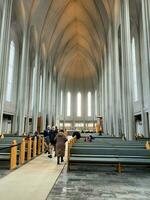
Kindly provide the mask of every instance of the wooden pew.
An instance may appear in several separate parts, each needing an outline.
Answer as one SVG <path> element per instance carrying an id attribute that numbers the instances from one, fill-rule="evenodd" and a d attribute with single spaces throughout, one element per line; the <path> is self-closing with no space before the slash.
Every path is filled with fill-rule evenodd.
<path id="1" fill-rule="evenodd" d="M 24 164 L 25 156 L 25 139 L 23 138 L 19 138 L 13 137 L 15 138 L 11 137 L 12 138 L 7 137 L 9 138 L 4 138 L 0 140 L 0 148 L 5 147 L 11 146 L 12 141 L 15 140 L 17 145 L 17 165 L 21 165 Z"/>
<path id="2" fill-rule="evenodd" d="M 71 149 L 71 148 L 73 145 L 74 144 L 75 144 L 77 140 L 76 137 L 76 136 L 72 138 L 68 141 L 68 149 L 67 147 L 68 155 L 68 159 L 67 166 L 67 170 L 70 170 L 70 159 L 71 153 L 70 155 Z"/>
<path id="3" fill-rule="evenodd" d="M 11 144 L 12 145 L 2 146 L 0 148 L 0 167 L 2 167 L 2 162 L 4 162 L 4 165 L 6 168 L 5 164 L 7 164 L 9 169 L 11 170 L 16 168 L 17 166 L 17 144 L 15 140 L 13 140 Z"/>
<path id="4" fill-rule="evenodd" d="M 32 152 L 32 156 L 33 158 L 36 157 L 37 153 L 37 137 L 33 137 L 32 140 L 32 148 L 33 146 L 32 150 L 33 148 Z"/>
<path id="5" fill-rule="evenodd" d="M 83 163 L 88 164 L 104 164 L 113 165 L 117 166 L 118 171 L 121 172 L 122 168 L 122 165 L 150 165 L 150 150 L 148 150 L 144 149 L 144 145 L 145 146 L 143 142 L 127 142 L 125 141 L 120 143 L 120 141 L 118 142 L 108 139 L 107 142 L 101 141 L 93 143 L 86 143 L 79 141 L 78 141 L 72 146 L 71 147 L 69 151 L 68 162 L 68 169 L 70 169 L 70 165 L 75 164 L 80 164 L 82 165 Z M 104 144 L 106 145 L 107 143 L 107 146 L 103 146 Z"/>
<path id="6" fill-rule="evenodd" d="M 43 135 L 39 135 L 38 138 L 38 142 L 36 143 L 38 143 L 37 147 L 38 145 L 37 150 L 37 154 L 40 155 L 42 153 L 44 153 L 44 136 Z"/>
<path id="7" fill-rule="evenodd" d="M 44 138 L 43 136 L 39 136 L 39 138 L 37 142 L 37 137 L 16 136 L 16 135 L 14 136 L 10 135 L 12 136 L 7 136 L 2 139 L 1 137 L 0 142 L 0 161 L 2 161 L 4 165 L 6 162 L 9 166 L 10 157 L 11 159 L 11 164 L 9 168 L 12 169 L 16 168 L 14 167 L 15 159 L 14 159 L 9 156 L 13 153 L 14 156 L 14 149 L 15 148 L 17 149 L 16 154 L 17 158 L 16 159 L 16 166 L 22 165 L 25 163 L 25 159 L 26 161 L 30 161 L 33 157 L 34 158 L 44 152 Z M 16 145 L 14 146 L 14 143 L 12 146 L 12 141 L 16 141 Z M 11 154 L 11 149 L 12 149 L 12 153 Z"/>

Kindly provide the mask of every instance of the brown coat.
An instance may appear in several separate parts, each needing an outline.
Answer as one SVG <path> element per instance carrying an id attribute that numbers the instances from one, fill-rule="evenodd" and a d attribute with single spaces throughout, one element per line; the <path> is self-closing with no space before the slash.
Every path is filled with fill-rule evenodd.
<path id="1" fill-rule="evenodd" d="M 56 156 L 59 157 L 63 157 L 65 154 L 65 143 L 67 139 L 66 138 L 64 134 L 60 132 L 60 134 L 59 132 L 55 138 L 56 144 Z"/>

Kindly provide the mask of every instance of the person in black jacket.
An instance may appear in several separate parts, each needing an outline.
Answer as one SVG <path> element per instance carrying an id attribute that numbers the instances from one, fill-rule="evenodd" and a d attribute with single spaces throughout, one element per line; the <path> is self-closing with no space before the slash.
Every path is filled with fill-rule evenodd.
<path id="1" fill-rule="evenodd" d="M 51 155 L 50 142 L 50 128 L 49 125 L 45 131 L 44 129 L 44 139 L 45 153 L 49 152 L 47 153 L 50 155 Z M 48 157 L 49 157 L 49 156 L 48 155 Z"/>
<path id="2" fill-rule="evenodd" d="M 74 131 L 72 135 L 72 137 L 76 136 L 76 139 L 80 139 L 81 137 L 81 135 L 79 131 Z"/>
<path id="3" fill-rule="evenodd" d="M 56 125 L 54 129 L 55 137 L 56 137 L 58 133 L 58 129 Z M 55 156 L 56 158 L 56 142 L 55 140 L 54 145 Z"/>

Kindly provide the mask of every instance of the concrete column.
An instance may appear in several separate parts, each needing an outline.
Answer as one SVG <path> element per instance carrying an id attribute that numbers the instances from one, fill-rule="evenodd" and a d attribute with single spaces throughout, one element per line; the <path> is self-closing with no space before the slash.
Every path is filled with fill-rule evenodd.
<path id="1" fill-rule="evenodd" d="M 57 77 L 57 87 L 56 94 L 57 92 L 56 97 L 56 125 L 59 126 L 60 115 L 60 111 L 61 97 L 61 92 L 59 83 L 58 79 L 58 75 Z"/>
<path id="2" fill-rule="evenodd" d="M 40 67 L 40 63 L 39 65 L 40 61 L 39 46 L 37 46 L 35 54 L 35 67 L 34 65 L 35 69 L 35 80 L 33 84 L 34 84 L 34 88 L 33 95 L 34 93 L 33 97 L 34 95 L 33 106 L 33 111 L 32 116 L 33 126 L 32 128 L 33 134 L 36 130 L 37 132 L 37 122 L 39 106 L 38 105 L 38 99 L 39 89 L 38 85 L 39 81 Z"/>
<path id="3" fill-rule="evenodd" d="M 120 78 L 119 65 L 119 61 L 118 56 L 119 58 L 118 47 L 118 28 L 117 28 L 115 23 L 113 23 L 112 26 L 112 39 L 113 51 L 112 49 L 113 58 L 112 63 L 113 61 L 113 71 L 112 69 L 113 77 L 113 81 L 112 85 L 114 86 L 113 106 L 114 109 L 113 110 L 114 116 L 113 114 L 114 122 L 114 132 L 116 136 L 119 136 L 120 132 L 119 127 L 119 123 L 120 119 L 122 122 L 121 111 L 121 103 L 120 84 Z"/>
<path id="4" fill-rule="evenodd" d="M 27 109 L 26 124 L 25 129 L 25 133 L 27 133 L 28 135 L 29 131 L 29 125 L 30 111 L 31 106 L 30 105 L 32 97 L 31 99 L 32 95 L 31 96 L 32 87 L 32 78 L 31 74 L 32 76 L 31 70 L 31 66 L 29 61 L 28 59 L 27 66 L 28 71 L 27 76 L 27 93 L 26 91 L 27 95 L 26 94 L 27 98 L 26 99 Z M 28 57 L 29 59 L 29 56 Z"/>
<path id="5" fill-rule="evenodd" d="M 86 123 L 87 109 L 87 104 L 86 103 L 87 95 L 85 90 L 82 95 L 82 106 L 81 104 L 82 108 L 81 106 L 82 110 L 82 114 L 84 126 L 84 131 L 86 128 Z"/>
<path id="6" fill-rule="evenodd" d="M 45 92 L 46 90 L 45 95 L 45 116 L 46 114 L 45 123 L 47 127 L 48 123 L 47 125 L 48 122 L 48 118 L 49 108 L 49 103 L 48 105 L 49 101 L 49 63 L 47 59 L 46 65 L 46 69 L 45 84 Z"/>
<path id="7" fill-rule="evenodd" d="M 2 128 L 3 108 L 5 95 L 5 94 L 7 79 L 8 66 L 9 54 L 9 50 L 10 26 L 11 22 L 12 4 L 13 0 L 5 0 L 4 3 L 3 7 L 2 22 L 1 26 L 0 41 L 0 133 Z"/>
<path id="8" fill-rule="evenodd" d="M 105 102 L 105 94 L 104 90 L 105 92 L 104 87 L 105 87 L 104 82 L 104 65 L 103 60 L 102 58 L 101 65 L 101 77 L 102 91 L 101 97 L 102 101 L 101 110 L 100 114 L 103 118 L 104 116 Z"/>
<path id="9" fill-rule="evenodd" d="M 49 72 L 48 85 L 48 124 L 51 125 L 52 123 L 52 98 L 53 88 L 52 83 L 53 85 L 52 77 L 53 79 L 52 74 L 52 66 Z"/>
<path id="10" fill-rule="evenodd" d="M 21 64 L 20 68 L 20 72 L 19 77 L 20 77 L 19 82 L 18 102 L 17 107 L 17 115 L 19 116 L 18 125 L 18 129 L 19 135 L 23 134 L 24 130 L 24 120 L 25 112 L 26 98 L 26 94 L 27 80 L 27 66 L 28 62 L 27 62 L 29 54 L 29 31 L 26 27 L 26 31 L 25 29 L 23 35 L 22 49 Z"/>
<path id="11" fill-rule="evenodd" d="M 130 28 L 130 23 L 129 4 L 129 0 L 123 0 L 121 1 L 122 23 L 122 53 L 124 54 L 122 54 L 123 74 L 123 88 L 124 98 L 123 96 L 124 102 L 124 124 L 126 137 L 129 139 L 133 139 L 134 134 L 133 123 L 134 123 L 133 116 L 133 106 L 132 87 L 132 72 L 131 51 L 131 47 Z"/>
<path id="12" fill-rule="evenodd" d="M 52 80 L 52 97 L 51 95 L 52 101 L 52 106 L 51 104 L 52 110 L 52 124 L 53 122 L 55 126 L 55 121 L 56 123 L 55 118 L 55 110 L 56 102 L 55 104 L 56 100 L 56 77 L 53 77 Z"/>
<path id="13" fill-rule="evenodd" d="M 43 77 L 42 81 L 43 79 L 42 83 L 43 81 L 42 90 L 42 112 L 41 110 L 42 114 L 42 121 L 43 119 L 42 127 L 43 125 L 42 129 L 44 130 L 46 127 L 46 113 L 47 115 L 46 108 L 46 95 L 47 97 L 46 88 L 46 84 L 47 78 L 46 80 L 47 70 L 47 61 L 45 57 L 43 68 Z"/>
<path id="14" fill-rule="evenodd" d="M 109 124 L 110 130 L 109 132 L 114 135 L 116 134 L 116 128 L 115 113 L 116 109 L 115 111 L 115 74 L 114 65 L 114 61 L 113 50 L 114 52 L 113 46 L 114 48 L 113 39 L 113 35 L 112 24 L 110 24 L 110 27 L 108 37 L 108 55 L 109 77 Z"/>
<path id="15" fill-rule="evenodd" d="M 149 18 L 149 4 L 147 0 L 143 0 L 142 2 L 141 0 L 142 11 L 141 16 L 142 20 L 141 27 L 141 54 L 142 72 L 143 92 L 143 96 L 147 96 L 147 102 L 144 101 L 143 104 L 142 114 L 143 128 L 144 135 L 147 137 L 149 136 L 148 129 L 148 123 L 150 127 L 150 120 L 149 118 L 149 123 L 147 120 L 146 114 L 144 109 L 150 108 L 150 101 L 149 103 L 150 95 L 150 57 L 149 53 L 150 45 L 150 35 Z M 149 114 L 150 117 L 150 110 L 148 110 Z"/>
<path id="16" fill-rule="evenodd" d="M 104 52 L 104 85 L 105 99 L 104 97 L 105 101 L 105 105 L 104 116 L 104 131 L 109 134 L 112 134 L 110 133 L 109 124 L 109 101 L 108 103 L 109 97 L 109 91 L 108 93 L 109 89 L 108 84 L 109 83 L 108 79 L 109 81 L 108 69 L 108 65 L 107 54 L 107 50 L 105 47 Z"/>
<path id="17" fill-rule="evenodd" d="M 54 104 L 55 102 L 54 111 L 54 116 L 55 126 L 57 123 L 57 112 L 58 102 L 57 104 L 58 98 L 58 93 L 59 95 L 58 91 L 59 92 L 58 88 L 59 90 L 58 85 L 58 75 L 56 75 L 56 79 L 55 90 L 55 100 Z"/>
<path id="18" fill-rule="evenodd" d="M 103 98 L 102 90 L 103 86 L 102 73 L 102 65 L 100 62 L 99 69 L 98 83 L 99 85 L 97 93 L 97 113 L 98 115 L 102 115 L 102 108 L 103 110 L 102 106 Z"/>

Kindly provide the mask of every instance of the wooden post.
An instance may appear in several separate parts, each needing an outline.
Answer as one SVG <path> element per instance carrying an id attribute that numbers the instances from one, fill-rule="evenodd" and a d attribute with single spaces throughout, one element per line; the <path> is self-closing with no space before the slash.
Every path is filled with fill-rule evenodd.
<path id="1" fill-rule="evenodd" d="M 20 146 L 19 159 L 19 165 L 20 165 L 24 164 L 25 158 L 25 140 L 23 137 L 22 142 Z"/>
<path id="2" fill-rule="evenodd" d="M 44 153 L 44 136 L 41 136 L 42 144 L 42 153 Z"/>
<path id="3" fill-rule="evenodd" d="M 11 145 L 12 145 L 11 149 L 10 160 L 10 168 L 11 170 L 16 168 L 17 158 L 17 146 L 13 146 L 16 145 L 17 145 L 16 140 L 13 140 Z"/>
<path id="4" fill-rule="evenodd" d="M 67 166 L 67 171 L 71 170 L 70 169 L 70 165 L 69 161 L 70 157 L 70 146 L 71 144 L 69 140 L 68 142 L 68 157 L 67 161 L 68 159 Z"/>
<path id="5" fill-rule="evenodd" d="M 150 150 L 150 145 L 149 141 L 146 141 L 145 148 L 148 150 Z"/>
<path id="6" fill-rule="evenodd" d="M 33 157 L 36 157 L 37 145 L 37 137 L 34 137 L 33 142 Z"/>
<path id="7" fill-rule="evenodd" d="M 120 163 L 118 165 L 118 172 L 121 173 L 122 169 Z"/>
<path id="8" fill-rule="evenodd" d="M 31 143 L 32 145 L 31 137 L 27 138 L 27 159 L 28 161 L 31 160 Z"/>
<path id="9" fill-rule="evenodd" d="M 41 138 L 42 137 L 38 136 L 38 155 L 42 154 L 41 153 Z"/>

